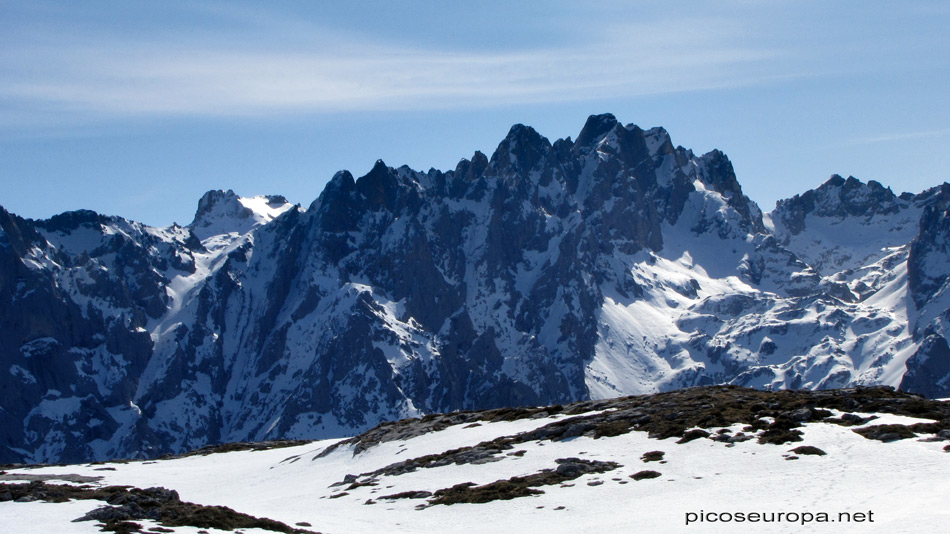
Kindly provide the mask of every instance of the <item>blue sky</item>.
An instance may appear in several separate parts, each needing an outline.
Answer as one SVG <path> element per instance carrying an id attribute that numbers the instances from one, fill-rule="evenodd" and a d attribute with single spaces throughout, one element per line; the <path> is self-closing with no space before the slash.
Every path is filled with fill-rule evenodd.
<path id="1" fill-rule="evenodd" d="M 675 142 L 699 153 L 719 147 L 731 158 L 746 193 L 768 211 L 776 201 L 819 185 L 833 173 L 877 180 L 895 190 L 916 192 L 950 179 L 950 3 L 854 1 L 597 2 L 404 1 L 354 2 L 20 2 L 0 1 L 0 205 L 25 217 L 40 218 L 71 209 L 87 208 L 156 225 L 190 222 L 200 194 L 209 189 L 233 189 L 240 195 L 280 194 L 307 206 L 337 169 L 363 175 L 379 157 L 392 166 L 450 169 L 477 149 L 490 154 L 515 122 L 531 125 L 550 140 L 577 135 L 588 114 L 612 112 L 624 123 L 666 127 Z"/>

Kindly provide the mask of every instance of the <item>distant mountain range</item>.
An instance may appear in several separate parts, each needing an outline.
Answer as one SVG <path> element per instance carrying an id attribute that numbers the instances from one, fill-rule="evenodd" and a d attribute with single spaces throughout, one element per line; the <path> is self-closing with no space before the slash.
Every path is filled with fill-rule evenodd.
<path id="1" fill-rule="evenodd" d="M 334 176 L 318 199 L 305 209 L 279 196 L 241 198 L 228 190 L 203 195 L 192 224 L 159 228 L 89 211 L 68 212 L 45 220 L 27 220 L 0 209 L 0 371 L 0 451 L 0 462 L 71 462 L 177 453 L 219 442 L 345 436 L 385 421 L 435 412 L 558 403 L 726 383 L 765 389 L 821 389 L 882 384 L 933 397 L 950 396 L 950 348 L 945 331 L 950 322 L 950 184 L 899 196 L 876 182 L 834 176 L 818 188 L 782 201 L 768 214 L 744 195 L 727 156 L 716 150 L 700 156 L 673 144 L 665 129 L 621 125 L 611 114 L 590 117 L 577 137 L 552 142 L 524 125 L 515 125 L 490 158 L 479 152 L 448 172 L 390 168 L 381 161 L 359 180 L 344 171 Z"/>

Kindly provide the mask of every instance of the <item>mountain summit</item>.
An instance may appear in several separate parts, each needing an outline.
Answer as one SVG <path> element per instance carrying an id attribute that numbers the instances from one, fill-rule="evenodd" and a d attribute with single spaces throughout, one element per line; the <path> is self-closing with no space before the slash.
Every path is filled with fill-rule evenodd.
<path id="1" fill-rule="evenodd" d="M 330 437 L 355 433 L 384 421 L 435 412 L 556 403 L 725 383 L 768 389 L 823 389 L 866 384 L 899 386 L 931 396 L 950 395 L 950 351 L 944 333 L 948 316 L 948 185 L 900 197 L 876 183 L 837 177 L 764 213 L 743 192 L 729 159 L 717 149 L 702 156 L 673 145 L 667 131 L 620 124 L 612 115 L 591 116 L 576 139 L 550 141 L 528 126 L 515 125 L 490 157 L 478 152 L 451 171 L 420 172 L 379 162 L 360 179 L 342 170 L 306 211 L 280 197 L 241 198 L 223 190 L 204 195 L 192 225 L 155 228 L 90 212 L 71 212 L 43 221 L 25 220 L 0 209 L 0 297 L 9 304 L 0 309 L 0 360 L 6 373 L 0 398 L 0 462 L 77 461 L 179 452 L 225 441 Z"/>

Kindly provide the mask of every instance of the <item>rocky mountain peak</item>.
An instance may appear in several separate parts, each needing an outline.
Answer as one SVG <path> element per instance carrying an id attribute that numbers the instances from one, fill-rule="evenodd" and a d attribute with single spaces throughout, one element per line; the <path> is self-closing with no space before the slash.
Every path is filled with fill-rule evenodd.
<path id="1" fill-rule="evenodd" d="M 28 222 L 16 215 L 9 212 L 0 205 L 0 247 L 11 247 L 16 254 L 23 255 L 33 246 L 44 244 L 45 240 Z M 2 278 L 0 279 L 0 287 L 4 286 Z"/>
<path id="2" fill-rule="evenodd" d="M 198 235 L 203 238 L 223 229 L 221 225 L 223 221 L 235 221 L 238 227 L 243 226 L 240 222 L 249 219 L 253 216 L 253 212 L 242 204 L 239 196 L 230 190 L 212 190 L 205 193 L 199 201 L 195 216 L 189 227 Z"/>
<path id="3" fill-rule="evenodd" d="M 343 195 L 348 195 L 355 191 L 355 179 L 349 170 L 342 170 L 335 173 L 324 188 L 317 200 L 315 200 L 310 209 L 313 209 L 315 204 L 325 197 L 335 197 Z"/>
<path id="4" fill-rule="evenodd" d="M 589 150 L 609 132 L 621 124 L 613 114 L 605 113 L 607 114 L 593 115 L 589 116 L 585 124 L 574 143 L 575 148 L 579 150 Z"/>
<path id="5" fill-rule="evenodd" d="M 675 157 L 676 151 L 669 134 L 663 127 L 655 127 L 644 132 L 644 138 L 647 143 L 650 154 L 661 157 L 669 155 Z"/>
<path id="6" fill-rule="evenodd" d="M 357 180 L 355 185 L 358 192 L 364 197 L 368 209 L 373 210 L 384 208 L 392 212 L 395 208 L 399 185 L 398 175 L 379 158 L 368 173 Z"/>
<path id="7" fill-rule="evenodd" d="M 796 235 L 805 229 L 805 216 L 812 215 L 819 217 L 841 218 L 848 217 L 869 217 L 896 213 L 902 206 L 906 207 L 908 202 L 898 197 L 888 188 L 883 187 L 879 182 L 872 180 L 865 183 L 850 175 L 847 179 L 835 174 L 817 188 L 777 203 L 773 217 L 778 217 L 792 235 Z"/>
<path id="8" fill-rule="evenodd" d="M 94 229 L 98 229 L 101 224 L 109 222 L 110 218 L 102 215 L 94 211 L 83 209 L 56 214 L 47 220 L 38 221 L 45 230 L 68 234 L 83 227 Z"/>
<path id="9" fill-rule="evenodd" d="M 489 165 L 489 161 L 486 155 L 480 151 L 476 151 L 471 160 L 463 159 L 457 165 L 454 174 L 456 178 L 466 182 L 470 182 L 479 178 L 484 175 L 485 171 Z"/>
<path id="10" fill-rule="evenodd" d="M 233 190 L 212 190 L 204 194 L 199 201 L 194 221 L 187 226 L 198 238 L 203 240 L 211 236 L 236 233 L 243 234 L 258 226 L 266 223 L 293 207 L 283 195 L 265 195 L 246 198 L 238 196 Z"/>
<path id="11" fill-rule="evenodd" d="M 930 188 L 916 195 L 908 193 L 904 193 L 899 197 L 903 200 L 911 200 L 920 205 L 925 206 L 940 204 L 945 204 L 950 202 L 950 183 L 945 182 L 938 186 Z"/>
<path id="12" fill-rule="evenodd" d="M 211 190 L 206 192 L 199 200 L 195 216 L 195 222 L 217 210 L 228 209 L 239 211 L 247 210 L 239 202 L 239 197 L 234 191 L 230 190 Z M 251 215 L 248 209 L 245 216 Z"/>
<path id="13" fill-rule="evenodd" d="M 489 163 L 489 167 L 495 174 L 511 176 L 520 175 L 527 175 L 532 171 L 537 169 L 542 162 L 551 152 L 552 147 L 550 141 L 531 127 L 516 123 L 510 130 L 506 137 L 498 146 L 493 154 Z"/>

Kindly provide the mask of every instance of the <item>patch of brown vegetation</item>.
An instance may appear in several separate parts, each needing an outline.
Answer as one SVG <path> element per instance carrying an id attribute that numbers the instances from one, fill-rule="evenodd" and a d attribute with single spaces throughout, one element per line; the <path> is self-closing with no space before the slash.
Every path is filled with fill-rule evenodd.
<path id="1" fill-rule="evenodd" d="M 384 500 L 413 499 L 424 499 L 432 496 L 434 493 L 427 491 L 407 491 L 389 495 L 387 495 L 378 497 L 379 499 Z"/>
<path id="2" fill-rule="evenodd" d="M 682 438 L 675 443 L 679 444 L 683 444 L 698 439 L 710 437 L 710 433 L 704 430 L 698 429 L 687 430 L 683 435 Z"/>
<path id="3" fill-rule="evenodd" d="M 643 470 L 633 474 L 629 477 L 637 481 L 656 478 L 657 478 L 663 475 L 657 471 L 649 470 Z"/>
<path id="4" fill-rule="evenodd" d="M 827 454 L 826 452 L 819 448 L 812 446 L 800 446 L 790 450 L 790 452 L 801 455 L 814 455 L 823 456 Z"/>
<path id="5" fill-rule="evenodd" d="M 917 433 L 915 433 L 914 428 L 920 425 L 914 425 L 887 424 L 883 425 L 878 425 L 863 427 L 853 431 L 868 439 L 878 440 L 884 442 L 888 442 L 917 437 Z"/>
<path id="6" fill-rule="evenodd" d="M 514 477 L 482 485 L 476 485 L 470 482 L 435 491 L 429 505 L 448 505 L 462 503 L 483 503 L 499 500 L 508 500 L 544 493 L 538 487 L 558 484 L 575 479 L 585 474 L 606 472 L 623 467 L 615 462 L 606 462 L 573 458 L 557 459 L 557 469 L 545 469 L 537 473 L 521 477 Z"/>
<path id="7" fill-rule="evenodd" d="M 779 418 L 769 424 L 763 432 L 759 436 L 757 441 L 761 444 L 774 444 L 779 445 L 791 442 L 802 441 L 803 432 L 796 429 L 800 423 L 784 418 Z"/>
<path id="8" fill-rule="evenodd" d="M 71 500 L 102 500 L 112 506 L 101 506 L 75 521 L 99 521 L 103 531 L 127 533 L 143 532 L 140 525 L 132 520 L 152 519 L 167 527 L 186 526 L 232 530 L 242 528 L 255 528 L 288 534 L 315 534 L 311 531 L 296 529 L 278 521 L 266 518 L 260 518 L 237 512 L 227 507 L 202 505 L 181 501 L 176 491 L 163 488 L 151 488 L 143 489 L 124 486 L 109 486 L 97 488 L 85 486 L 53 485 L 40 481 L 36 481 L 25 484 L 0 484 L 0 501 L 10 501 L 27 502 L 31 501 L 64 502 Z"/>
<path id="9" fill-rule="evenodd" d="M 435 492 L 433 499 L 428 502 L 432 505 L 449 505 L 463 503 L 470 503 L 474 504 L 483 503 L 499 500 L 507 500 L 545 493 L 532 487 L 546 483 L 536 475 L 531 475 L 527 477 L 515 477 L 505 480 L 500 480 L 480 486 L 470 482 L 460 484 Z"/>

